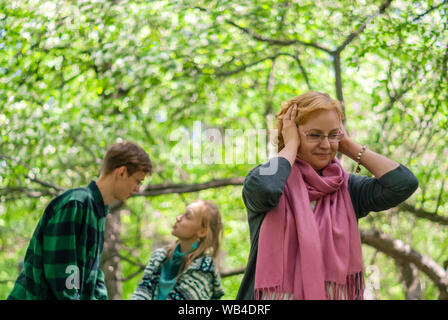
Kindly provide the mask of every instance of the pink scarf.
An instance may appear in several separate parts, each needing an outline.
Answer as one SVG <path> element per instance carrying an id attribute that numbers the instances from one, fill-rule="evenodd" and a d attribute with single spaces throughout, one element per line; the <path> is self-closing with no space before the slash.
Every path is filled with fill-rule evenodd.
<path id="1" fill-rule="evenodd" d="M 259 237 L 255 281 L 255 299 L 283 299 L 287 298 L 319 300 L 330 299 L 363 299 L 364 286 L 361 241 L 355 214 L 348 190 L 348 181 L 349 175 L 342 167 L 336 158 L 323 170 L 321 176 L 306 162 L 297 157 L 277 207 L 268 212 L 262 224 Z M 314 213 L 309 202 L 317 200 Z"/>

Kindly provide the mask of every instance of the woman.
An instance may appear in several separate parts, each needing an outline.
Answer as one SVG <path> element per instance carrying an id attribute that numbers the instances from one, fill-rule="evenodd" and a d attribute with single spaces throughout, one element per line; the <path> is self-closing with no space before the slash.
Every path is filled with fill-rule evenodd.
<path id="1" fill-rule="evenodd" d="M 132 300 L 208 300 L 221 298 L 224 294 L 221 285 L 221 280 L 215 266 L 213 258 L 216 258 L 220 246 L 219 241 L 222 230 L 221 215 L 216 205 L 209 201 L 198 200 L 187 206 L 185 213 L 177 217 L 171 233 L 179 240 L 167 248 L 161 248 L 154 251 L 144 272 L 144 276 L 133 295 Z"/>
<path id="2" fill-rule="evenodd" d="M 418 180 L 406 167 L 355 142 L 347 134 L 342 124 L 343 116 L 340 103 L 323 93 L 307 92 L 283 104 L 282 109 L 276 116 L 279 137 L 278 156 L 265 164 L 254 168 L 246 177 L 243 189 L 243 200 L 248 211 L 251 245 L 248 264 L 237 298 L 238 299 L 363 299 L 364 283 L 360 236 L 356 220 L 363 217 L 371 211 L 381 211 L 395 206 L 407 199 L 418 187 Z M 365 177 L 346 173 L 336 157 L 337 150 L 363 166 L 373 174 L 374 178 Z M 278 170 L 272 175 L 263 175 L 262 169 L 271 168 L 274 164 L 277 160 Z"/>

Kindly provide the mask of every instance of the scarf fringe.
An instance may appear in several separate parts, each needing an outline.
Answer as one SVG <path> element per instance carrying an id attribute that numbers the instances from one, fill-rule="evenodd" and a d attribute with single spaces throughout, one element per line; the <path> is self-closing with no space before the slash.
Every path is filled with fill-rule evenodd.
<path id="1" fill-rule="evenodd" d="M 345 284 L 340 284 L 333 282 L 325 282 L 326 298 L 328 300 L 364 300 L 364 291 L 365 287 L 364 282 L 364 275 L 362 270 L 360 272 L 348 275 Z M 293 293 L 285 293 L 279 285 L 274 287 L 264 288 L 259 288 L 254 290 L 254 300 L 293 300 Z"/>
<path id="2" fill-rule="evenodd" d="M 346 278 L 346 284 L 340 284 L 332 282 L 326 282 L 326 295 L 328 300 L 364 300 L 364 278 L 363 271 L 349 275 Z"/>
<path id="3" fill-rule="evenodd" d="M 286 293 L 282 291 L 280 286 L 275 286 L 277 287 L 255 289 L 254 294 L 254 299 L 257 300 L 293 300 L 293 294 L 291 293 Z"/>

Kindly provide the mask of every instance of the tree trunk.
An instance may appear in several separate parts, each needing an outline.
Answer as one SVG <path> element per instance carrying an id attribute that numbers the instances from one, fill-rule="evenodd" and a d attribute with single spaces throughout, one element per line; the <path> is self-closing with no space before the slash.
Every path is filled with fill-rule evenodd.
<path id="1" fill-rule="evenodd" d="M 115 203 L 110 206 L 110 211 L 106 219 L 105 239 L 101 263 L 101 268 L 105 275 L 105 281 L 108 292 L 108 298 L 111 300 L 122 300 L 122 294 L 121 272 L 122 268 L 119 253 L 120 244 L 119 239 L 121 225 L 120 216 L 124 206 L 122 203 Z"/>
<path id="2" fill-rule="evenodd" d="M 342 106 L 342 111 L 344 115 L 344 125 L 345 123 L 345 113 L 346 115 L 345 109 L 345 105 L 343 95 L 342 74 L 341 68 L 340 53 L 337 52 L 333 54 L 333 64 L 335 76 L 335 86 L 337 99 L 339 100 Z"/>
<path id="3" fill-rule="evenodd" d="M 396 261 L 398 266 L 401 271 L 403 281 L 405 286 L 406 292 L 406 300 L 421 300 L 421 289 L 420 282 L 418 276 L 418 269 L 415 264 Z"/>

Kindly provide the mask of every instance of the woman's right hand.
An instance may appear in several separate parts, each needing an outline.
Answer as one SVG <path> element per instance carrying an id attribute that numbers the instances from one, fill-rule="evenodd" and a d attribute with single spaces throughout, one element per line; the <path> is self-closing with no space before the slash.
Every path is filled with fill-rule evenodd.
<path id="1" fill-rule="evenodd" d="M 282 120 L 283 122 L 282 134 L 285 147 L 288 145 L 291 145 L 298 149 L 300 145 L 300 139 L 297 126 L 295 121 L 297 114 L 297 105 L 293 104 L 287 111 L 283 116 Z"/>
<path id="2" fill-rule="evenodd" d="M 292 167 L 294 163 L 298 152 L 300 144 L 300 139 L 297 126 L 295 121 L 297 114 L 297 105 L 292 105 L 283 116 L 282 120 L 283 122 L 282 134 L 285 147 L 279 152 L 278 156 L 286 158 L 290 163 Z"/>

